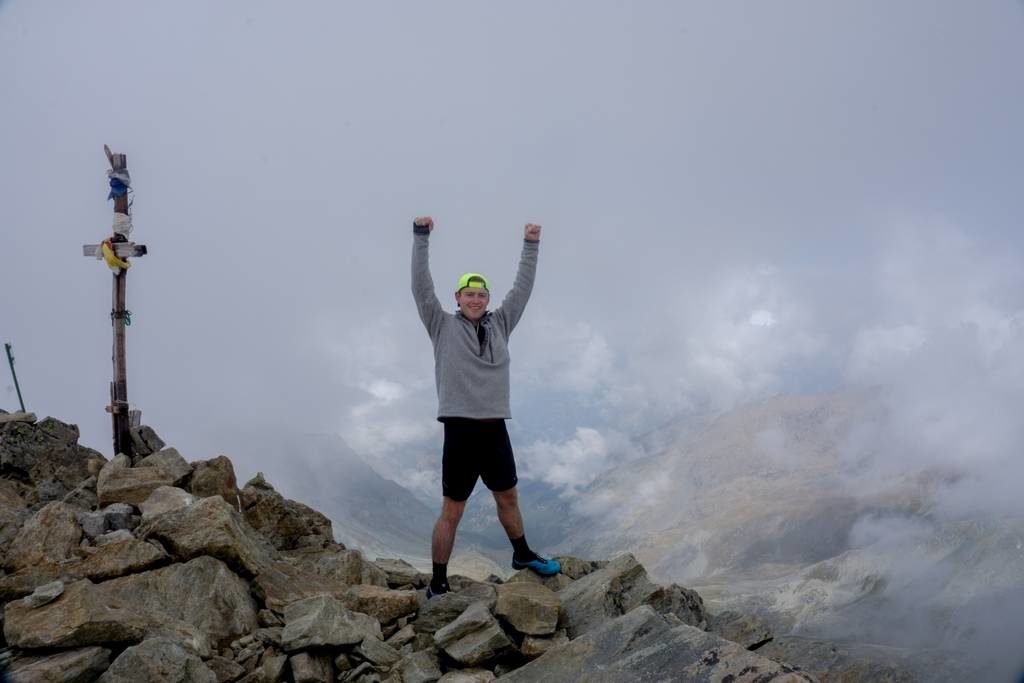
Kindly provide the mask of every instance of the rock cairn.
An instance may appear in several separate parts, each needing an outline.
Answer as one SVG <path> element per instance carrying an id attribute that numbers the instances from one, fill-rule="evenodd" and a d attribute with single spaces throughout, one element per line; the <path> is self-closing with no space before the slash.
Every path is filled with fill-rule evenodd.
<path id="1" fill-rule="evenodd" d="M 767 629 L 734 614 L 717 633 L 699 595 L 683 587 L 655 585 L 631 554 L 602 563 L 561 556 L 562 574 L 543 579 L 525 570 L 505 581 L 450 577 L 454 591 L 426 602 L 424 590 L 429 578 L 401 559 L 370 559 L 334 541 L 329 518 L 280 494 L 259 474 L 239 489 L 228 457 L 190 463 L 146 426 L 133 430 L 134 460 L 119 454 L 111 460 L 78 444 L 78 428 L 50 418 L 0 413 L 0 597 L 6 665 L 16 681 L 101 681 L 109 683 L 176 681 L 225 682 L 481 683 L 499 678 L 511 681 L 811 681 L 811 675 L 748 650 L 772 639 Z"/>

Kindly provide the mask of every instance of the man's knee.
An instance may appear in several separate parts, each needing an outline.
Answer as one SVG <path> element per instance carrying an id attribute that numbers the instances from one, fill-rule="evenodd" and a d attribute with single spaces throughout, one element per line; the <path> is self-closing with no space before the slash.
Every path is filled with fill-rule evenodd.
<path id="1" fill-rule="evenodd" d="M 493 496 L 499 509 L 515 509 L 518 505 L 518 497 L 516 487 L 513 487 L 505 491 L 497 491 L 493 492 Z"/>
<path id="2" fill-rule="evenodd" d="M 442 520 L 452 524 L 458 524 L 464 512 L 467 501 L 456 501 L 448 497 L 444 497 L 442 506 L 441 515 Z"/>

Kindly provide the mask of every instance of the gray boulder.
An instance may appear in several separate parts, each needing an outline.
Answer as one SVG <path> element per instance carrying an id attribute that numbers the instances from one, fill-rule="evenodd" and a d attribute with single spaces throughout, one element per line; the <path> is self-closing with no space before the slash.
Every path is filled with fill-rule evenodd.
<path id="1" fill-rule="evenodd" d="M 391 646 L 375 638 L 367 637 L 353 650 L 353 654 L 365 661 L 369 662 L 374 666 L 380 668 L 389 668 L 397 663 L 402 657 L 398 650 Z"/>
<path id="2" fill-rule="evenodd" d="M 807 682 L 816 680 L 792 668 L 767 659 L 736 644 L 688 625 L 672 627 L 650 605 L 643 605 L 625 614 L 600 624 L 578 638 L 549 650 L 539 658 L 504 676 L 500 680 L 512 683 L 541 681 L 578 682 L 616 682 L 678 680 L 696 682 L 769 680 L 775 683 Z"/>
<path id="3" fill-rule="evenodd" d="M 491 671 L 486 669 L 470 668 L 469 669 L 455 670 L 445 673 L 438 681 L 438 683 L 490 683 L 496 680 L 496 675 Z"/>
<path id="4" fill-rule="evenodd" d="M 387 586 L 393 588 L 398 588 L 409 586 L 416 588 L 424 588 L 425 584 L 422 579 L 422 574 L 413 566 L 403 559 L 376 558 L 372 563 L 383 570 L 387 578 Z"/>
<path id="5" fill-rule="evenodd" d="M 281 636 L 282 646 L 285 651 L 292 652 L 312 647 L 354 645 L 361 642 L 365 637 L 381 638 L 380 624 L 372 617 L 349 610 L 338 600 L 329 596 L 321 595 L 294 602 L 285 608 L 285 626 Z"/>
<path id="6" fill-rule="evenodd" d="M 432 683 L 439 680 L 442 675 L 439 659 L 435 653 L 428 651 L 419 651 L 404 658 L 393 669 L 399 673 L 402 683 Z"/>
<path id="7" fill-rule="evenodd" d="M 77 520 L 77 510 L 59 501 L 54 501 L 47 504 L 37 513 L 26 521 L 12 541 L 3 560 L 3 566 L 13 571 L 42 563 L 57 563 L 75 557 L 82 535 L 82 530 Z"/>
<path id="8" fill-rule="evenodd" d="M 709 630 L 728 640 L 738 643 L 749 649 L 755 649 L 772 640 L 774 636 L 770 627 L 763 621 L 757 617 L 732 611 L 725 611 L 710 618 Z"/>
<path id="9" fill-rule="evenodd" d="M 59 597 L 64 591 L 65 584 L 62 580 L 57 580 L 38 587 L 29 595 L 22 599 L 22 603 L 29 608 L 35 608 L 50 603 Z"/>
<path id="10" fill-rule="evenodd" d="M 212 459 L 192 462 L 193 472 L 190 487 L 191 492 L 198 498 L 213 496 L 219 496 L 235 508 L 239 510 L 239 494 L 236 477 L 231 460 L 223 455 Z"/>
<path id="11" fill-rule="evenodd" d="M 333 664 L 330 655 L 321 653 L 299 652 L 289 658 L 294 683 L 322 683 L 333 680 Z"/>
<path id="12" fill-rule="evenodd" d="M 163 638 L 151 638 L 125 650 L 114 661 L 106 672 L 98 679 L 99 683 L 137 683 L 142 680 L 157 683 L 217 683 L 216 677 L 200 658 L 189 652 L 174 640 Z"/>
<path id="13" fill-rule="evenodd" d="M 97 478 L 97 493 L 100 506 L 120 502 L 138 507 L 155 490 L 161 486 L 173 486 L 175 482 L 175 474 L 157 466 L 149 467 L 131 467 L 128 457 L 120 454 L 102 467 Z"/>
<path id="14" fill-rule="evenodd" d="M 542 585 L 553 591 L 561 591 L 573 582 L 566 574 L 559 573 L 549 576 L 541 576 L 529 569 L 525 569 L 519 571 L 511 576 L 505 583 L 511 583 L 524 582 Z"/>
<path id="15" fill-rule="evenodd" d="M 93 584 L 87 580 L 76 581 L 66 586 L 63 594 L 53 602 L 34 609 L 17 602 L 9 603 L 5 612 L 4 633 L 9 643 L 22 648 L 67 647 L 137 641 L 153 633 L 173 636 L 197 652 L 208 649 L 208 640 L 217 641 L 255 630 L 257 625 L 255 605 L 246 583 L 234 574 L 222 563 L 210 557 L 201 557 L 189 562 Z"/>
<path id="16" fill-rule="evenodd" d="M 520 652 L 526 659 L 530 660 L 535 659 L 551 649 L 569 642 L 569 640 L 564 630 L 560 630 L 549 636 L 525 636 L 520 646 Z"/>
<path id="17" fill-rule="evenodd" d="M 493 585 L 480 583 L 461 591 L 451 592 L 438 596 L 426 601 L 420 608 L 416 619 L 412 624 L 417 633 L 432 634 L 452 622 L 471 605 L 480 601 L 484 601 L 490 610 L 496 604 L 496 590 Z"/>
<path id="18" fill-rule="evenodd" d="M 346 606 L 354 611 L 370 615 L 383 624 L 392 622 L 399 618 L 416 612 L 419 607 L 419 601 L 418 592 L 411 590 L 393 590 L 378 586 L 368 585 L 357 585 L 349 588 L 344 595 L 343 601 Z"/>
<path id="19" fill-rule="evenodd" d="M 192 467 L 180 454 L 175 448 L 165 448 L 159 451 L 143 457 L 134 464 L 136 468 L 153 467 L 160 469 L 173 478 L 173 486 L 181 485 L 192 473 Z"/>
<path id="20" fill-rule="evenodd" d="M 273 549 L 268 547 L 266 543 L 227 502 L 218 497 L 209 497 L 183 508 L 176 509 L 155 517 L 139 526 L 136 534 L 143 539 L 153 538 L 161 542 L 176 560 L 185 561 L 198 556 L 207 555 L 220 559 L 237 571 L 247 576 L 257 575 L 273 556 Z"/>
<path id="21" fill-rule="evenodd" d="M 895 648 L 857 644 L 844 645 L 829 641 L 787 635 L 778 637 L 758 648 L 757 654 L 788 665 L 796 666 L 812 675 L 818 676 L 824 681 L 841 681 L 881 683 L 910 683 L 921 680 L 930 680 L 929 675 L 921 679 L 905 662 L 893 661 L 900 652 Z M 969 680 L 965 674 L 954 667 L 945 668 L 941 678 L 948 676 L 950 680 Z"/>
<path id="22" fill-rule="evenodd" d="M 286 606 L 294 602 L 319 595 L 330 595 L 341 600 L 350 586 L 339 581 L 314 573 L 302 565 L 282 560 L 274 560 L 261 567 L 260 572 L 252 581 L 252 590 L 271 610 L 282 612 Z"/>
<path id="23" fill-rule="evenodd" d="M 386 587 L 388 584 L 386 572 L 372 562 L 366 559 L 359 550 L 334 547 L 330 547 L 311 555 L 306 555 L 305 563 L 311 564 L 317 574 L 351 585 L 362 584 Z"/>
<path id="24" fill-rule="evenodd" d="M 19 601 L 8 603 L 4 612 L 4 637 L 9 644 L 22 649 L 47 648 L 69 648 L 89 645 L 110 644 L 138 641 L 145 635 L 148 620 L 131 609 L 111 605 L 94 585 L 85 579 L 67 585 L 60 598 L 51 603 L 35 608 L 23 604 Z"/>
<path id="25" fill-rule="evenodd" d="M 163 550 L 152 544 L 131 537 L 102 545 L 91 552 L 77 569 L 77 574 L 94 581 L 100 581 L 149 570 L 169 562 L 170 558 Z"/>
<path id="26" fill-rule="evenodd" d="M 20 657 L 13 662 L 9 672 L 15 682 L 22 683 L 87 683 L 95 680 L 109 667 L 111 651 L 105 648 L 95 646 L 77 649 L 61 651 L 48 655 Z"/>
<path id="27" fill-rule="evenodd" d="M 144 457 L 157 452 L 165 447 L 165 443 L 150 426 L 145 425 L 141 425 L 130 429 L 133 451 L 137 457 Z"/>
<path id="28" fill-rule="evenodd" d="M 191 505 L 196 502 L 196 497 L 182 488 L 165 486 L 161 486 L 153 491 L 149 496 L 140 506 L 143 522 L 147 521 L 160 514 Z"/>
<path id="29" fill-rule="evenodd" d="M 253 528 L 260 532 L 276 549 L 283 550 L 306 547 L 322 548 L 334 542 L 332 526 L 331 521 L 324 515 L 301 503 L 284 498 L 264 481 L 260 486 L 249 482 L 241 493 L 241 501 L 245 518 Z"/>
<path id="30" fill-rule="evenodd" d="M 678 618 L 682 623 L 702 629 L 707 630 L 710 617 L 706 610 L 702 599 L 696 591 L 674 584 L 664 587 L 659 587 L 644 600 L 644 604 L 649 604 L 659 613 L 666 616 L 670 614 Z"/>
<path id="31" fill-rule="evenodd" d="M 77 426 L 64 423 L 49 417 L 37 423 L 21 420 L 0 422 L 0 469 L 16 473 L 20 479 L 31 482 L 36 499 L 27 501 L 31 504 L 60 499 L 93 474 L 98 463 L 105 462 L 105 458 L 97 452 L 77 444 L 79 433 Z M 39 499 L 40 489 L 45 489 L 45 497 Z"/>
<path id="32" fill-rule="evenodd" d="M 566 629 L 570 638 L 575 638 L 608 619 L 619 616 L 644 603 L 658 591 L 658 587 L 650 581 L 642 565 L 629 553 L 617 557 L 602 568 L 573 582 L 560 592 L 562 607 L 559 620 L 559 626 Z"/>
<path id="33" fill-rule="evenodd" d="M 495 614 L 504 619 L 519 633 L 531 635 L 547 635 L 555 632 L 558 619 L 560 604 L 558 594 L 542 585 L 525 582 L 505 584 L 498 586 Z"/>
<path id="34" fill-rule="evenodd" d="M 77 513 L 77 518 L 85 534 L 92 539 L 112 531 L 132 529 L 137 521 L 133 506 L 123 503 L 115 503 L 95 511 L 84 511 Z"/>
<path id="35" fill-rule="evenodd" d="M 454 660 L 465 666 L 476 666 L 493 662 L 515 650 L 515 645 L 502 629 L 490 611 L 486 602 L 477 602 L 472 605 L 455 620 L 435 633 L 434 639 L 438 647 Z"/>

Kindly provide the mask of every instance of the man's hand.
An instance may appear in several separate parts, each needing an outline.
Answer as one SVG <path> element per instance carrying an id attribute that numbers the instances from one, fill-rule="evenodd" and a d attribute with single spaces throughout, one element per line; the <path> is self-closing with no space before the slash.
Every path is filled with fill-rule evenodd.
<path id="1" fill-rule="evenodd" d="M 432 231 L 434 226 L 433 219 L 428 216 L 414 218 L 414 227 L 425 228 L 429 231 L 428 232 Z"/>
<path id="2" fill-rule="evenodd" d="M 524 236 L 525 240 L 532 242 L 539 242 L 540 240 L 541 226 L 536 224 L 529 223 L 525 225 Z"/>

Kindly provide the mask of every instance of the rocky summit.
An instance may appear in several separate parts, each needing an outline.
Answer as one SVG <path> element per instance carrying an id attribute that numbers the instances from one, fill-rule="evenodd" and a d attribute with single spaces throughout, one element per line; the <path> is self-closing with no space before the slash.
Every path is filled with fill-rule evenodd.
<path id="1" fill-rule="evenodd" d="M 772 632 L 743 614 L 709 615 L 699 594 L 680 585 L 657 586 L 630 553 L 600 561 L 560 556 L 563 573 L 543 580 L 525 571 L 506 581 L 452 576 L 454 592 L 426 601 L 426 576 L 398 557 L 372 560 L 334 540 L 330 519 L 306 505 L 284 498 L 259 474 L 239 490 L 229 458 L 190 462 L 148 427 L 135 428 L 133 457 L 118 455 L 111 460 L 78 444 L 78 428 L 48 417 L 38 422 L 32 414 L 2 414 L 0 421 L 0 597 L 4 654 L 1 665 L 14 681 L 256 683 L 350 681 L 354 683 L 398 683 L 516 681 L 828 681 L 835 658 L 814 655 L 823 648 L 769 647 Z M 849 658 L 842 660 L 842 680 L 909 681 L 904 671 L 862 668 Z"/>

